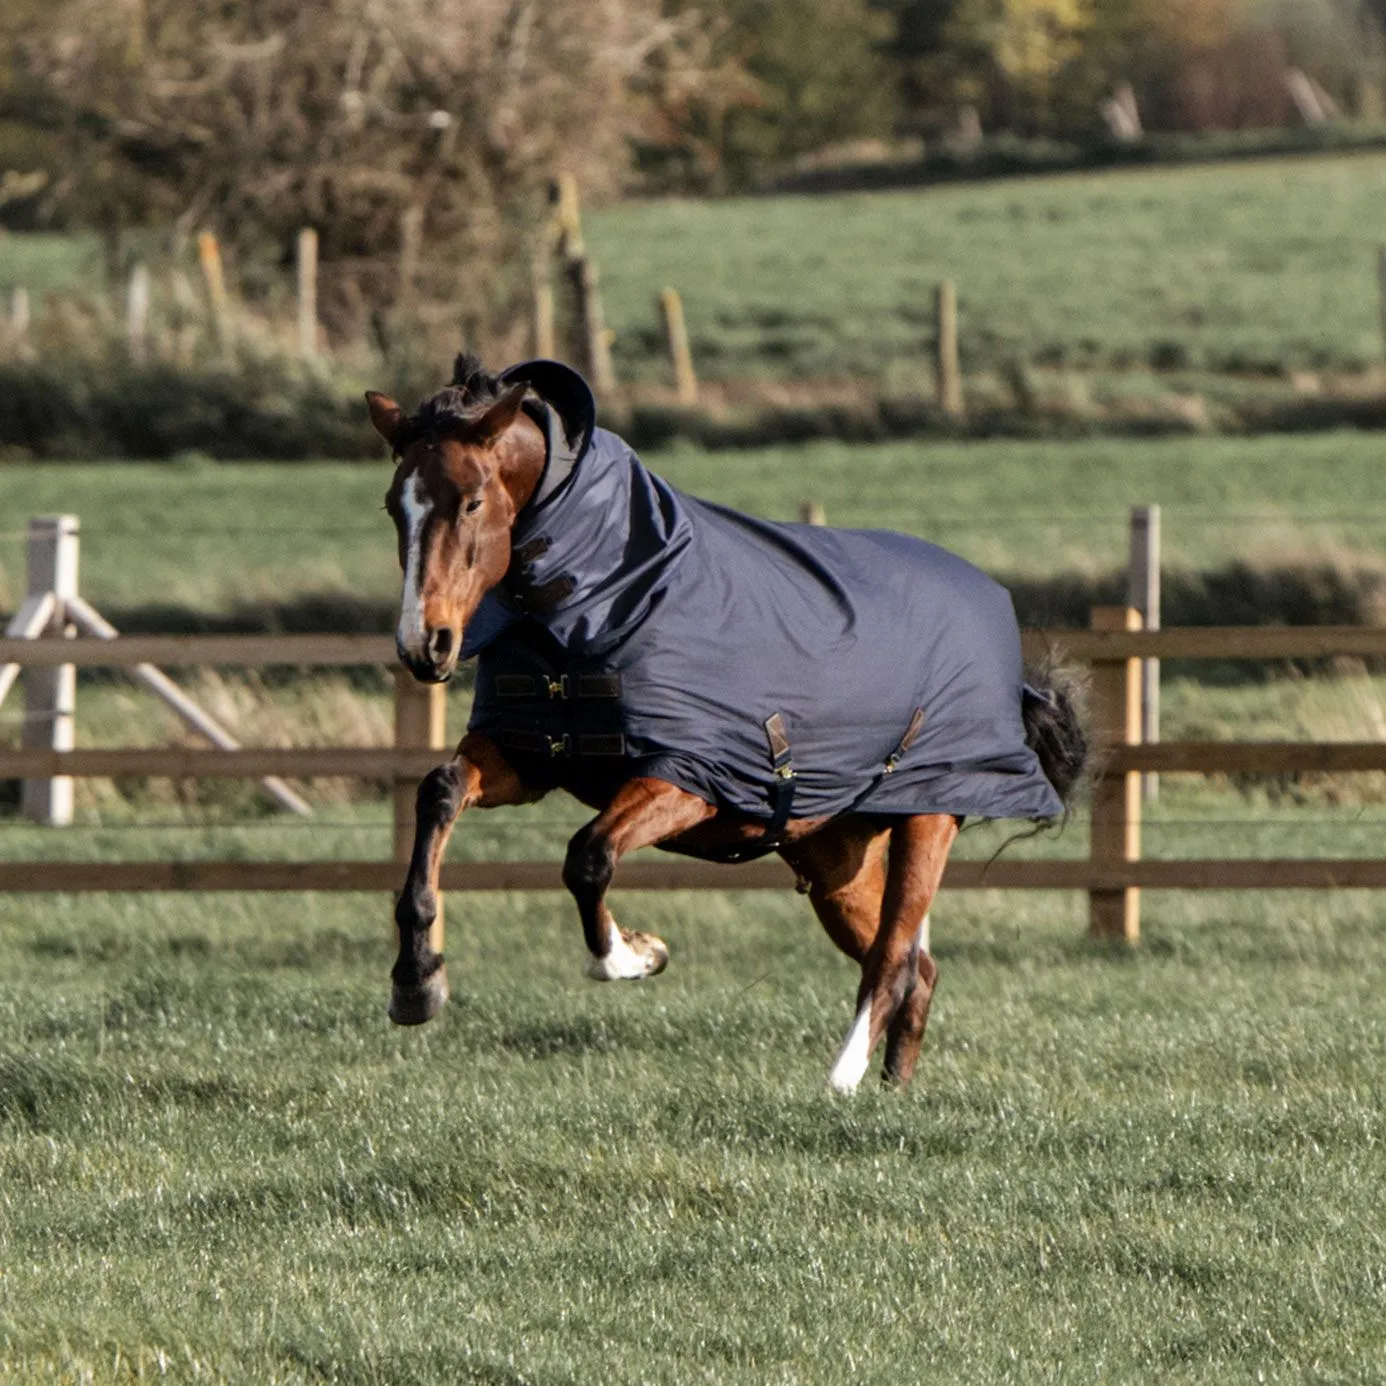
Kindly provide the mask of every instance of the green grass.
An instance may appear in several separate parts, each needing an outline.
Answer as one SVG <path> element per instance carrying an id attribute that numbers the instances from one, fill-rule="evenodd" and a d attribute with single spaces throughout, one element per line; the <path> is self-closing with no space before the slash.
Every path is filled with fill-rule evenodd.
<path id="1" fill-rule="evenodd" d="M 580 979 L 581 938 L 567 901 L 547 896 L 455 897 L 448 910 L 453 1005 L 426 1030 L 391 1031 L 383 1015 L 389 957 L 386 901 L 371 897 L 12 897 L 0 911 L 0 1378 L 108 1381 L 162 1373 L 174 1380 L 412 1382 L 1372 1381 L 1386 1373 L 1386 1254 L 1378 1208 L 1386 1164 L 1386 1032 L 1377 991 L 1386 951 L 1379 896 L 1146 895 L 1145 948 L 1129 959 L 1084 945 L 1078 897 L 958 892 L 935 912 L 941 989 L 914 1092 L 831 1098 L 822 1078 L 849 1020 L 854 974 L 792 895 L 618 895 L 624 919 L 662 931 L 675 949 L 670 972 L 649 986 L 599 988 Z M 457 839 L 464 853 L 502 853 L 524 814 L 469 821 Z M 1174 792 L 1167 812 L 1211 823 L 1228 805 Z M 1339 850 L 1338 829 L 1299 827 L 1301 850 Z"/>
<path id="2" fill-rule="evenodd" d="M 32 311 L 42 311 L 42 296 L 50 292 L 77 289 L 87 292 L 99 292 L 103 276 L 99 243 L 95 237 L 52 233 L 12 234 L 0 231 L 0 292 L 7 298 L 16 287 L 25 287 L 30 294 Z"/>
<path id="3" fill-rule="evenodd" d="M 932 288 L 945 276 L 958 283 L 964 365 L 991 366 L 1009 357 L 1095 366 L 1144 363 L 1219 371 L 1362 366 L 1382 357 L 1374 266 L 1386 204 L 1386 157 L 1377 154 L 1060 176 L 896 192 L 622 204 L 588 214 L 587 237 L 600 264 L 619 370 L 628 377 L 654 378 L 665 370 L 654 298 L 668 284 L 682 291 L 698 368 L 710 376 L 781 375 L 887 376 L 894 366 L 927 355 L 933 335 Z"/>
<path id="4" fill-rule="evenodd" d="M 1374 1381 L 1386 1376 L 1386 1247 L 1378 1202 L 1386 1167 L 1386 1030 L 1379 994 L 1386 942 L 1379 894 L 1145 894 L 1143 950 L 1129 958 L 1085 945 L 1079 896 L 958 891 L 934 913 L 942 986 L 914 1092 L 830 1098 L 822 1080 L 849 1021 L 855 971 L 835 955 L 801 899 L 788 894 L 621 894 L 620 917 L 670 940 L 671 970 L 648 986 L 599 988 L 581 980 L 581 936 L 567 900 L 549 895 L 454 896 L 447 909 L 454 1004 L 423 1031 L 392 1031 L 383 1017 L 391 950 L 387 900 L 369 896 L 12 896 L 0 900 L 0 1380 L 456 1383 L 1050 1381 Z M 651 460 L 681 485 L 776 516 L 815 495 L 835 521 L 910 527 L 1010 571 L 1117 563 L 1131 499 L 1161 500 L 1172 562 L 1381 547 L 1375 441 L 1345 436 L 1272 441 L 792 449 L 714 456 L 679 450 Z M 380 467 L 6 467 L 5 516 L 71 508 L 84 516 L 83 589 L 102 606 L 167 601 L 206 608 L 336 586 L 388 599 L 395 583 Z M 58 833 L 0 820 L 0 857 L 385 857 L 389 811 L 380 798 L 324 803 L 313 826 L 288 825 L 213 785 L 204 796 L 84 785 L 81 828 Z M 1143 836 L 1148 855 L 1375 855 L 1386 823 L 1379 783 L 1289 782 L 1250 795 L 1169 777 Z M 1166 735 L 1375 735 L 1383 683 L 1362 678 L 1218 688 L 1172 678 L 1165 690 Z M 381 727 L 383 690 L 343 678 L 306 685 L 209 684 L 199 693 L 243 710 L 242 730 L 292 729 L 295 741 Z M 583 812 L 557 797 L 530 809 L 470 818 L 453 839 L 455 860 L 554 857 Z M 79 694 L 82 743 L 154 740 L 170 732 L 142 696 L 105 682 Z M 1087 848 L 1081 815 L 1063 837 L 1015 845 L 1013 853 L 1079 855 Z M 961 854 L 989 855 L 1005 828 L 964 834 Z M 10 598 L 18 593 L 20 545 L 1 548 Z"/>
<path id="5" fill-rule="evenodd" d="M 1342 433 L 1304 437 L 1044 442 L 837 444 L 709 453 L 685 447 L 647 455 L 650 466 L 691 492 L 768 516 L 793 519 L 805 497 L 822 501 L 832 524 L 901 528 L 939 542 L 994 572 L 1025 576 L 1102 572 L 1124 565 L 1129 505 L 1156 502 L 1164 507 L 1164 549 L 1167 568 L 1213 569 L 1238 556 L 1257 563 L 1290 563 L 1382 552 L 1386 539 L 1379 442 L 1370 435 Z M 81 587 L 92 602 L 113 609 L 158 602 L 214 612 L 245 602 L 279 601 L 308 592 L 344 592 L 386 602 L 397 592 L 398 575 L 390 526 L 380 508 L 389 473 L 384 464 L 238 465 L 8 465 L 0 470 L 0 610 L 12 609 L 22 595 L 25 516 L 56 511 L 74 511 L 83 522 Z"/>

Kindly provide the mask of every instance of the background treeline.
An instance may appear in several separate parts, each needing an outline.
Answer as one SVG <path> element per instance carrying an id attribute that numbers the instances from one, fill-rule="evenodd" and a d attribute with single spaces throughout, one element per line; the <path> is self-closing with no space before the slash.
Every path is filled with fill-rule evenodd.
<path id="1" fill-rule="evenodd" d="M 1294 125 L 1307 119 L 1287 77 L 1307 73 L 1310 103 L 1329 117 L 1380 118 L 1386 0 L 719 0 L 444 0 L 224 0 L 216 5 L 178 0 L 8 0 L 0 17 L 0 218 L 13 227 L 101 228 L 117 258 L 121 232 L 151 226 L 178 241 L 207 226 L 235 255 L 241 293 L 271 295 L 281 286 L 298 227 L 312 224 L 321 234 L 321 313 L 330 331 L 354 337 L 441 315 L 450 336 L 487 334 L 521 299 L 546 192 L 560 168 L 577 175 L 588 195 L 629 190 L 730 191 L 761 185 L 814 158 L 868 157 L 883 150 L 968 151 L 993 134 L 1097 142 L 1149 132 L 1209 132 Z"/>
<path id="2" fill-rule="evenodd" d="M 1102 109 L 1124 86 L 1135 106 L 1135 133 L 1199 133 L 1280 127 L 1305 121 L 1286 76 L 1303 71 L 1325 113 L 1375 121 L 1382 116 L 1384 0 L 729 0 L 707 39 L 723 80 L 674 111 L 640 147 L 640 168 L 702 188 L 744 188 L 837 144 L 839 156 L 871 154 L 871 142 L 914 136 L 947 150 L 967 150 L 983 132 L 1087 142 L 1108 140 L 1114 128 Z"/>

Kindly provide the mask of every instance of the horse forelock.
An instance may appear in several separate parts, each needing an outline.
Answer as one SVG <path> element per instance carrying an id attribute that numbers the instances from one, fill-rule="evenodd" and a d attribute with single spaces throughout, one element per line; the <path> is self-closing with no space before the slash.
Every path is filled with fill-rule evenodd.
<path id="1" fill-rule="evenodd" d="M 394 452 L 401 457 L 414 444 L 422 440 L 465 431 L 501 393 L 498 379 L 487 370 L 477 355 L 467 352 L 458 355 L 454 362 L 453 377 L 449 385 L 422 402 L 414 412 L 403 420 L 394 438 Z"/>
<path id="2" fill-rule="evenodd" d="M 440 438 L 464 432 L 484 413 L 490 400 L 471 400 L 462 390 L 449 386 L 421 403 L 417 410 L 402 422 L 394 440 L 394 449 L 397 455 L 403 456 L 411 446 L 422 440 Z"/>

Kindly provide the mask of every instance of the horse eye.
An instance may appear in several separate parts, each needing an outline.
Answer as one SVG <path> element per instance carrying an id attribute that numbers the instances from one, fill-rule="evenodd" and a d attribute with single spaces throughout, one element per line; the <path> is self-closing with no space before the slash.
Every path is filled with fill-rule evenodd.
<path id="1" fill-rule="evenodd" d="M 463 513 L 469 515 L 476 513 L 482 506 L 483 502 L 481 498 L 474 498 L 466 502 L 463 507 Z"/>

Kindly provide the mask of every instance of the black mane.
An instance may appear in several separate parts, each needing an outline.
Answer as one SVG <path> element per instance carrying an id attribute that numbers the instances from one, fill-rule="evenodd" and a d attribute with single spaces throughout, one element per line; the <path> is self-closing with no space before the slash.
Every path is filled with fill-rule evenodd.
<path id="1" fill-rule="evenodd" d="M 485 368 L 479 356 L 465 351 L 455 358 L 451 384 L 422 402 L 414 413 L 401 424 L 394 441 L 394 451 L 401 455 L 413 444 L 423 438 L 462 429 L 476 417 L 481 407 L 493 402 L 501 394 L 497 378 Z"/>
<path id="2" fill-rule="evenodd" d="M 455 358 L 451 385 L 473 404 L 492 401 L 501 393 L 497 377 L 488 371 L 479 356 L 471 352 L 462 352 Z"/>

